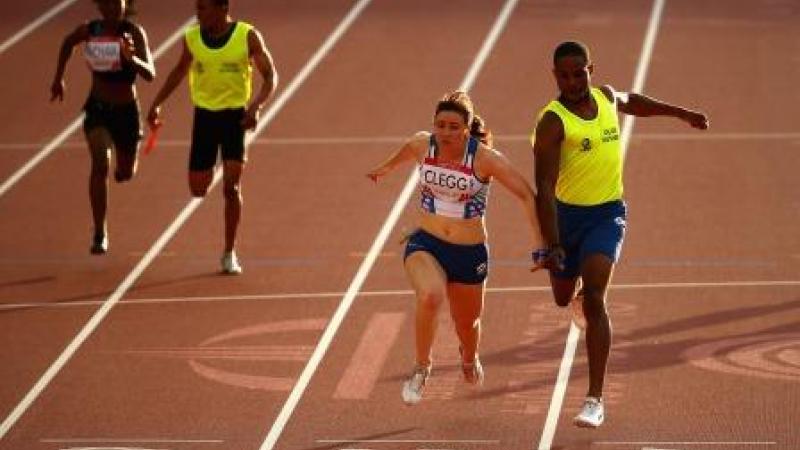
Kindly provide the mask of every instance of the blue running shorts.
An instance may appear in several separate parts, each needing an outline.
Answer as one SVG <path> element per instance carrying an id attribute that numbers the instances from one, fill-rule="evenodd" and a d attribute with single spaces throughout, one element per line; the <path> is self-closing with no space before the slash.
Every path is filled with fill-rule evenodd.
<path id="1" fill-rule="evenodd" d="M 480 284 L 485 280 L 488 274 L 488 248 L 485 243 L 466 245 L 453 244 L 442 240 L 431 234 L 419 229 L 410 235 L 405 249 L 404 260 L 413 253 L 419 251 L 425 251 L 432 255 L 444 270 L 447 277 L 447 281 L 466 284 Z"/>
<path id="2" fill-rule="evenodd" d="M 603 254 L 616 264 L 620 256 L 625 233 L 627 218 L 627 207 L 623 199 L 592 206 L 577 206 L 556 201 L 560 242 L 566 253 L 565 266 L 564 270 L 550 272 L 555 276 L 561 278 L 573 278 L 579 276 L 581 264 L 586 257 L 592 254 Z"/>

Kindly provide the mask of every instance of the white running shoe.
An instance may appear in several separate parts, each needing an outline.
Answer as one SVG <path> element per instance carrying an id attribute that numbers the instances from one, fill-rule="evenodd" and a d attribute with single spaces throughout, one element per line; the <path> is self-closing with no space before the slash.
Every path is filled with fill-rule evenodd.
<path id="1" fill-rule="evenodd" d="M 587 397 L 579 414 L 574 417 L 574 424 L 579 427 L 590 428 L 597 428 L 604 422 L 604 407 L 602 398 L 591 397 Z"/>
<path id="2" fill-rule="evenodd" d="M 484 371 L 480 360 L 476 357 L 472 363 L 466 363 L 462 361 L 462 371 L 464 376 L 464 380 L 468 383 L 477 386 L 481 386 L 484 381 Z"/>
<path id="3" fill-rule="evenodd" d="M 414 405 L 418 403 L 422 400 L 423 393 L 426 382 L 431 372 L 431 365 L 426 366 L 416 366 L 408 379 L 403 384 L 401 396 L 404 402 L 408 405 Z"/>
<path id="4" fill-rule="evenodd" d="M 573 323 L 581 330 L 585 329 L 587 325 L 586 319 L 583 308 L 584 298 L 583 292 L 581 289 L 576 295 L 570 302 L 570 310 Z"/>
<path id="5" fill-rule="evenodd" d="M 234 251 L 224 253 L 221 259 L 222 273 L 225 274 L 236 275 L 241 274 L 243 270 Z"/>

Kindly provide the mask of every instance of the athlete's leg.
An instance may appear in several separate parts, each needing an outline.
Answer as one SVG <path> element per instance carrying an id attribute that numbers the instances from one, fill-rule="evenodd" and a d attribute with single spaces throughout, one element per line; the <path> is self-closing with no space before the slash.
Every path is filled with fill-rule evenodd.
<path id="1" fill-rule="evenodd" d="M 223 192 L 225 203 L 224 211 L 225 225 L 225 252 L 233 251 L 236 241 L 237 231 L 241 215 L 241 210 L 243 202 L 241 192 L 240 182 L 242 173 L 244 167 L 244 163 L 233 160 L 225 160 L 223 163 Z"/>
<path id="2" fill-rule="evenodd" d="M 583 284 L 583 309 L 587 324 L 586 329 L 586 344 L 588 356 L 590 385 L 588 391 L 588 396 L 602 398 L 602 393 L 611 343 L 612 329 L 606 306 L 606 296 L 609 283 L 613 273 L 614 263 L 608 256 L 598 253 L 589 254 L 584 260 L 581 269 Z"/>
<path id="3" fill-rule="evenodd" d="M 468 364 L 473 363 L 478 354 L 481 334 L 481 318 L 484 302 L 485 283 L 475 284 L 449 283 L 447 287 L 447 296 L 449 300 L 450 312 L 462 348 L 462 361 Z"/>
<path id="4" fill-rule="evenodd" d="M 188 176 L 190 190 L 193 197 L 204 197 L 206 194 L 213 178 L 213 169 L 206 170 L 190 170 Z"/>
<path id="5" fill-rule="evenodd" d="M 107 235 L 107 229 L 106 216 L 108 200 L 108 176 L 110 153 L 113 144 L 109 133 L 104 127 L 94 127 L 85 132 L 91 159 L 91 165 L 89 181 L 89 194 L 93 217 L 95 237 Z"/>
<path id="6" fill-rule="evenodd" d="M 220 144 L 218 133 L 220 126 L 215 120 L 214 113 L 200 108 L 195 108 L 192 129 L 192 138 L 189 159 L 189 169 L 188 178 L 191 194 L 195 197 L 204 197 L 213 179 L 213 171 L 217 158 L 217 152 Z"/>
<path id="7" fill-rule="evenodd" d="M 447 296 L 447 282 L 445 272 L 437 261 L 430 253 L 423 251 L 417 251 L 410 254 L 405 261 L 406 274 L 416 294 L 415 333 L 416 362 L 418 366 L 429 366 L 431 362 L 431 353 L 436 330 L 438 310 Z"/>
<path id="8" fill-rule="evenodd" d="M 137 152 L 138 142 L 132 143 L 119 143 L 115 146 L 116 150 L 115 154 L 116 160 L 116 168 L 114 174 L 115 181 L 120 183 L 128 181 L 132 179 L 136 172 L 138 163 Z"/>
<path id="9" fill-rule="evenodd" d="M 580 276 L 568 277 L 556 276 L 551 273 L 550 278 L 551 287 L 555 302 L 561 308 L 568 306 L 577 293 L 577 291 L 580 287 Z"/>

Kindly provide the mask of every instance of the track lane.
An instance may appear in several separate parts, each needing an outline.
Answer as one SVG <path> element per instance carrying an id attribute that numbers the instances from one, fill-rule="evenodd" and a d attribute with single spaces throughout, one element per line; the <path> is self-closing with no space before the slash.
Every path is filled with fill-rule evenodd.
<path id="1" fill-rule="evenodd" d="M 616 333 L 609 369 L 611 393 L 605 426 L 595 431 L 576 430 L 569 424 L 574 411 L 566 410 L 562 415 L 554 444 L 576 449 L 707 448 L 714 449 L 797 448 L 799 438 L 786 415 L 800 378 L 790 354 L 800 338 L 793 326 L 800 320 L 796 287 L 763 287 L 718 291 L 630 293 L 612 291 L 610 298 Z M 800 246 L 792 225 L 796 220 L 796 184 L 791 181 L 799 161 L 791 156 L 789 142 L 727 141 L 705 140 L 662 142 L 633 140 L 629 151 L 626 170 L 626 191 L 631 210 L 626 250 L 614 280 L 673 281 L 691 278 L 700 281 L 730 281 L 746 279 L 797 278 L 798 260 L 792 256 Z M 792 127 L 783 117 L 770 118 L 758 113 L 781 98 L 780 82 L 756 70 L 747 70 L 740 76 L 727 76 L 723 66 L 735 53 L 744 67 L 757 67 L 781 56 L 757 50 L 773 43 L 778 47 L 788 44 L 797 33 L 789 24 L 799 11 L 786 10 L 787 3 L 736 3 L 724 10 L 668 1 L 645 90 L 656 97 L 708 111 L 714 132 L 771 132 Z M 666 119 L 641 119 L 635 133 L 682 133 L 690 130 L 681 123 Z M 577 364 L 566 396 L 580 399 L 587 382 L 585 364 Z M 575 361 L 585 361 L 582 345 Z M 747 112 L 731 103 L 749 104 Z M 763 36 L 755 43 L 751 40 L 752 32 Z M 689 41 L 696 45 L 692 52 L 686 52 Z M 755 88 L 750 90 L 752 79 L 759 79 Z"/>
<path id="2" fill-rule="evenodd" d="M 329 15 L 310 16 L 311 21 L 305 25 L 325 23 L 326 21 L 329 23 L 338 19 L 339 18 L 333 14 L 341 14 L 341 12 L 336 10 L 336 5 L 329 3 L 329 9 L 328 11 Z M 277 50 L 284 49 L 293 55 L 302 56 L 307 51 L 293 47 L 293 41 L 287 38 L 278 41 L 287 44 L 280 44 L 274 47 Z M 297 58 L 294 56 L 286 58 L 286 65 L 284 66 L 285 74 L 290 74 L 292 70 L 291 64 L 289 64 Z M 337 6 L 343 10 L 351 5 L 347 2 L 339 2 Z M 331 25 L 319 30 L 318 36 L 321 36 Z M 185 155 L 181 155 L 180 159 L 183 164 L 185 164 Z M 110 280 L 107 279 L 107 281 L 113 280 L 114 274 L 108 274 L 104 273 L 105 276 L 111 275 Z M 182 167 L 178 173 L 184 174 L 186 169 Z M 164 208 L 164 213 L 168 215 L 169 213 L 169 208 Z M 24 349 L 20 348 L 13 350 L 17 351 L 24 351 Z M 185 187 L 181 186 L 182 190 L 185 196 Z M 131 259 L 135 260 L 136 259 L 135 255 L 132 255 Z M 159 227 L 158 224 L 154 222 L 155 228 Z M 122 271 L 126 270 L 124 267 L 119 269 Z M 303 22 L 297 22 L 302 26 Z M 258 19 L 258 16 L 254 16 L 255 19 Z M 9 320 L 13 319 L 9 315 Z M 139 221 L 142 218 L 140 214 Z M 58 345 L 55 341 L 53 344 Z M 280 18 L 276 19 L 280 21 Z M 184 125 L 188 127 L 188 124 Z M 153 218 L 152 214 L 150 218 Z M 142 237 L 141 234 L 138 236 Z M 321 40 L 321 37 L 318 39 Z M 215 263 L 214 267 L 216 267 Z M 177 162 L 177 155 L 176 160 Z"/>
<path id="3" fill-rule="evenodd" d="M 546 305 L 530 303 L 529 294 L 508 296 L 490 304 L 485 321 L 486 337 L 483 346 L 489 380 L 483 391 L 471 392 L 463 386 L 457 366 L 457 347 L 446 312 L 442 312 L 439 340 L 435 346 L 436 369 L 428 390 L 430 401 L 413 408 L 404 407 L 399 398 L 399 386 L 410 365 L 410 343 L 413 339 L 413 297 L 360 302 L 353 307 L 353 317 L 347 319 L 339 336 L 289 426 L 277 448 L 366 448 L 370 449 L 465 448 L 529 448 L 537 438 L 536 418 L 542 421 L 563 344 L 563 317 Z M 389 355 L 367 400 L 337 397 L 338 384 L 351 368 L 358 374 L 360 363 L 352 354 L 368 331 L 371 321 L 383 316 L 398 317 L 400 329 L 396 340 L 386 343 Z M 486 83 L 482 72 L 472 93 L 481 112 L 492 127 L 494 122 L 483 104 L 494 99 L 496 108 L 531 108 L 523 95 L 516 95 L 515 89 L 526 91 L 530 86 L 509 85 L 502 76 L 510 66 L 518 70 L 528 68 L 527 63 L 498 61 L 497 55 L 520 42 L 537 42 L 536 37 L 530 37 L 532 29 L 540 30 L 543 26 L 527 27 L 522 12 L 513 14 L 508 30 L 504 30 L 496 50 L 488 60 L 486 72 L 499 74 L 484 95 L 480 87 Z M 489 222 L 491 226 L 519 229 L 519 233 L 492 237 L 505 242 L 509 256 L 503 269 L 529 284 L 532 280 L 520 255 L 527 255 L 528 240 L 518 207 L 509 196 L 496 192 L 493 197 Z M 387 257 L 381 259 L 372 272 L 366 286 L 377 288 L 404 283 L 399 255 L 400 246 L 386 246 Z M 498 84 L 515 93 L 513 100 L 495 95 Z M 500 212 L 496 209 L 497 199 L 507 196 L 508 208 Z M 629 15 L 642 9 L 645 23 L 647 11 L 631 2 Z M 403 223 L 411 223 L 414 206 L 410 205 Z M 540 339 L 558 342 L 549 348 L 539 344 Z M 342 418 L 336 422 L 328 421 L 326 417 Z M 310 423 L 315 423 L 312 434 L 308 432 Z M 493 271 L 490 286 L 497 280 Z M 493 258 L 496 244 L 492 241 Z M 534 305 L 543 309 L 531 310 Z"/>
<path id="4" fill-rule="evenodd" d="M 628 165 L 626 182 L 632 209 L 631 222 L 637 226 L 629 235 L 625 255 L 615 278 L 615 282 L 709 280 L 793 278 L 796 270 L 798 248 L 796 238 L 785 225 L 796 222 L 791 199 L 797 197 L 797 184 L 791 182 L 796 161 L 787 147 L 792 143 L 770 141 L 768 150 L 758 143 L 689 141 L 685 144 L 638 142 L 634 136 L 631 160 Z M 407 315 L 398 336 L 403 354 L 392 353 L 378 381 L 375 395 L 366 403 L 331 399 L 360 339 L 375 317 L 384 314 L 408 314 L 412 297 L 361 299 L 345 325 L 351 329 L 337 340 L 301 407 L 302 421 L 294 424 L 294 431 L 301 434 L 300 423 L 314 430 L 317 437 L 307 448 L 343 448 L 345 443 L 321 442 L 316 440 L 340 437 L 390 440 L 403 435 L 420 435 L 429 439 L 441 435 L 470 439 L 477 435 L 458 433 L 458 426 L 485 426 L 475 421 L 492 411 L 501 411 L 497 420 L 511 418 L 511 425 L 501 423 L 487 432 L 511 436 L 522 445 L 529 435 L 520 433 L 520 429 L 535 431 L 529 420 L 542 414 L 537 405 L 546 402 L 559 351 L 563 346 L 566 322 L 550 305 L 546 294 L 492 294 L 487 297 L 486 335 L 492 339 L 484 344 L 490 385 L 484 392 L 475 394 L 459 389 L 454 342 L 446 340 L 436 343 L 442 370 L 437 372 L 440 405 L 421 413 L 417 410 L 395 416 L 389 406 L 399 404 L 396 391 L 408 365 L 403 358 L 408 354 L 405 343 L 411 330 Z M 328 155 L 299 151 L 297 146 L 267 146 L 253 153 L 252 166 L 263 161 L 270 163 L 273 178 L 253 180 L 253 172 L 245 176 L 250 228 L 245 224 L 242 246 L 248 277 L 237 279 L 220 279 L 209 272 L 208 267 L 215 267 L 217 255 L 214 240 L 221 236 L 219 212 L 222 204 L 211 204 L 211 197 L 197 215 L 207 213 L 202 220 L 190 221 L 191 234 L 177 239 L 130 293 L 132 298 L 189 293 L 260 293 L 270 291 L 310 291 L 309 280 L 325 289 L 343 289 L 370 237 L 369 232 L 355 233 L 351 222 L 327 222 L 327 217 L 364 215 L 362 206 L 387 202 L 399 189 L 399 181 L 375 189 L 359 190 L 359 196 L 351 206 L 348 191 L 340 189 L 346 205 L 344 209 L 331 208 L 319 194 L 338 186 L 351 186 L 362 171 L 344 168 L 323 178 L 324 189 L 311 183 L 295 184 L 291 195 L 314 199 L 306 205 L 287 205 L 280 197 L 262 194 L 273 187 L 301 179 L 304 173 L 324 171 Z M 307 301 L 292 301 L 288 311 L 284 303 L 257 308 L 239 304 L 216 307 L 154 307 L 146 312 L 115 312 L 113 324 L 103 328 L 97 341 L 92 341 L 58 391 L 48 395 L 47 406 L 41 411 L 80 411 L 88 396 L 79 399 L 80 389 L 70 393 L 69 388 L 100 376 L 113 376 L 112 391 L 88 400 L 91 407 L 103 412 L 109 403 L 130 402 L 123 410 L 153 412 L 135 424 L 121 414 L 88 413 L 99 422 L 110 419 L 124 432 L 155 431 L 177 435 L 182 412 L 193 407 L 192 398 L 203 397 L 216 411 L 246 411 L 223 423 L 214 422 L 215 415 L 203 415 L 200 424 L 249 449 L 250 438 L 237 439 L 243 429 L 252 433 L 252 426 L 265 415 L 264 409 L 274 411 L 282 394 L 265 394 L 212 382 L 192 371 L 187 361 L 200 350 L 209 352 L 207 339 L 247 325 L 279 323 L 304 317 L 324 318 L 334 305 Z M 661 354 L 665 350 L 681 355 L 697 347 L 706 352 L 716 341 L 727 342 L 721 349 L 727 357 L 740 358 L 737 364 L 726 363 L 727 368 L 741 366 L 740 350 L 758 349 L 771 339 L 791 332 L 791 324 L 797 320 L 796 287 L 760 288 L 691 292 L 612 292 L 612 311 L 618 334 L 612 358 L 618 358 L 615 379 L 608 385 L 613 406 L 609 413 L 615 416 L 598 434 L 574 429 L 568 424 L 575 406 L 582 396 L 581 389 L 570 389 L 555 448 L 679 448 L 689 447 L 677 432 L 641 420 L 666 409 L 641 408 L 632 398 L 641 398 L 654 385 L 669 383 L 685 374 L 688 356 Z M 472 94 L 492 126 L 511 124 L 525 134 L 530 126 L 532 111 L 550 97 L 542 86 L 552 86 L 546 71 L 550 46 L 543 40 L 581 25 L 588 43 L 599 42 L 593 46 L 597 60 L 602 62 L 603 73 L 619 87 L 632 74 L 630 54 L 602 44 L 600 40 L 609 38 L 609 22 L 641 25 L 641 17 L 620 6 L 607 13 L 583 10 L 580 1 L 561 6 L 553 4 L 539 13 L 549 18 L 556 17 L 567 25 L 545 25 L 527 15 L 514 15 L 503 41 L 516 30 L 521 31 L 516 45 L 499 47 L 493 58 L 509 53 L 515 70 L 506 70 L 506 64 L 491 59 Z M 394 135 L 405 135 L 420 120 L 429 120 L 429 100 L 441 94 L 440 79 L 429 81 L 426 88 L 385 99 L 391 105 L 404 105 L 403 98 L 418 95 L 418 102 L 405 106 L 410 114 L 403 114 L 395 109 L 374 109 L 380 98 L 359 99 L 349 85 L 341 83 L 342 97 L 330 96 L 330 78 L 321 76 L 311 83 L 315 95 L 295 107 L 289 105 L 287 112 L 266 134 L 279 130 L 289 136 L 307 135 L 308 118 L 327 117 L 332 130 L 351 136 L 348 126 L 353 125 L 364 135 L 376 135 L 372 122 L 355 122 L 343 114 L 330 117 L 329 101 L 354 102 L 354 110 L 367 109 Z M 792 127 L 788 114 L 768 120 L 754 108 L 745 116 L 736 114 L 726 105 L 757 104 L 773 82 L 764 82 L 743 100 L 728 96 L 721 100 L 717 95 L 724 87 L 709 89 L 684 88 L 675 92 L 675 80 L 695 75 L 693 65 L 665 65 L 658 70 L 661 78 L 650 75 L 646 91 L 681 102 L 708 105 L 714 127 L 724 125 L 726 131 L 748 131 L 771 130 L 783 132 Z M 695 17 L 693 7 L 669 1 L 665 23 L 680 28 L 669 35 L 676 40 L 666 42 L 660 36 L 654 65 L 667 64 L 672 58 L 663 55 L 678 54 L 694 31 L 710 23 L 723 29 L 732 23 L 751 31 L 755 28 L 767 36 L 757 48 L 764 45 L 791 50 L 792 40 L 791 15 L 741 9 L 731 17 L 716 18 L 717 11 L 710 11 L 708 17 Z M 544 284 L 541 276 L 532 279 L 521 270 L 525 263 L 518 255 L 524 232 L 514 200 L 496 190 L 491 207 L 490 227 L 493 257 L 498 260 L 489 285 L 501 286 L 508 282 Z M 698 383 L 668 402 L 670 411 L 680 411 L 697 399 L 697 392 L 707 393 L 710 402 L 727 389 L 740 391 L 742 374 L 722 374 L 696 365 L 689 368 Z M 766 417 L 766 421 L 742 422 L 731 420 L 724 425 L 738 427 L 734 435 L 722 435 L 709 429 L 705 435 L 718 439 L 769 438 L 770 434 L 789 437 L 779 441 L 780 445 L 790 445 L 796 437 L 776 408 L 776 417 Z M 29 267 L 2 287 L 9 299 L 27 295 L 29 286 L 48 283 L 48 276 L 41 276 L 41 266 L 61 271 L 65 263 L 76 264 L 70 253 L 58 259 L 43 256 L 27 259 Z M 271 374 L 292 377 L 299 370 L 299 361 L 262 362 L 212 359 L 212 367 L 256 375 Z M 386 251 L 367 282 L 368 287 L 405 287 L 396 246 Z M 226 344 L 240 348 L 248 344 L 281 343 L 294 346 L 315 341 L 318 331 L 309 323 L 307 331 L 295 331 L 284 335 L 260 334 L 246 335 Z M 61 331 L 45 326 L 56 319 L 61 329 L 65 317 L 28 310 L 14 318 L 27 323 L 31 319 L 42 326 L 31 332 L 20 325 L 11 346 L 34 339 L 28 338 L 67 332 L 68 324 Z M 81 285 L 91 278 L 95 279 L 89 287 L 104 288 L 96 278 L 107 269 L 103 265 L 68 273 L 66 277 L 74 284 L 74 295 L 63 295 L 65 301 L 76 298 L 100 298 L 103 294 Z M 186 396 L 178 397 L 166 415 L 175 420 L 155 424 L 154 416 L 163 412 L 150 410 L 138 394 L 152 392 L 165 397 L 174 394 L 171 381 L 194 383 L 177 389 Z M 357 161 L 385 155 L 387 144 L 375 144 L 368 147 L 333 146 L 323 151 L 341 156 L 341 161 Z M 667 171 L 638 170 L 639 164 L 645 167 L 678 166 L 687 154 L 700 155 L 699 166 L 712 169 L 703 174 L 686 174 L 678 179 Z M 752 214 L 744 218 L 734 215 L 723 199 L 719 206 L 708 207 L 710 196 L 720 188 L 737 193 Z M 319 226 L 324 244 L 297 232 L 290 232 L 272 246 L 265 246 L 265 235 L 253 233 L 254 228 L 271 235 L 281 229 L 297 230 L 297 222 Z M 779 401 L 776 392 L 785 394 L 796 391 L 796 383 L 767 381 L 752 389 L 752 395 L 771 403 Z M 325 65 L 328 72 L 362 77 L 359 69 L 344 61 L 356 58 L 363 44 L 360 39 L 356 42 L 348 40 L 345 47 L 353 46 L 352 55 L 345 52 L 338 64 Z M 331 405 L 345 414 L 386 418 L 382 421 L 354 421 L 343 429 L 328 425 L 329 414 L 320 412 Z M 145 197 L 150 201 L 163 197 L 176 199 L 169 194 L 185 190 L 182 179 L 173 176 L 168 194 L 163 192 L 165 178 L 161 175 L 149 179 L 148 190 L 155 192 Z M 182 173 L 185 154 L 180 148 L 158 154 L 159 160 L 152 159 L 152 164 L 165 165 L 163 173 Z M 701 215 L 704 210 L 716 222 L 731 223 L 730 232 L 741 239 L 734 247 L 719 236 L 712 235 Z M 159 370 L 170 380 L 169 385 L 131 385 L 123 371 L 130 368 L 145 381 Z M 522 167 L 528 167 L 529 150 L 524 142 L 510 141 L 503 149 Z M 636 129 L 674 134 L 677 125 L 656 120 L 638 120 Z M 519 42 L 541 43 L 541 52 L 531 50 L 524 53 L 541 53 L 541 61 L 524 60 L 510 48 L 519 48 Z M 700 78 L 696 86 L 708 86 L 724 75 L 724 64 L 715 64 L 704 63 L 708 79 Z M 79 424 L 58 418 L 56 431 L 95 433 L 94 424 Z M 384 30 L 364 25 L 364 32 L 378 51 L 384 47 L 377 40 L 393 29 L 383 22 Z M 718 154 L 734 152 L 732 167 L 747 183 L 737 183 L 730 171 L 718 166 Z M 676 221 L 704 241 L 703 245 L 684 244 L 690 240 L 677 231 Z M 760 217 L 770 217 L 775 232 L 764 236 L 760 232 Z M 572 388 L 585 386 L 585 367 L 577 366 Z M 621 42 L 634 33 L 623 27 L 610 36 L 610 42 Z M 693 205 L 676 217 L 674 211 L 658 208 L 659 204 Z M 496 85 L 516 87 L 513 98 L 502 98 Z M 414 443 L 374 444 L 375 448 L 406 448 Z M 285 215 L 265 214 L 267 205 L 285 209 Z M 791 348 L 768 349 L 773 356 L 791 354 Z M 94 361 L 115 362 L 94 374 Z M 756 162 L 740 158 L 739 153 L 764 155 Z M 380 217 L 365 217 L 363 223 L 378 228 Z M 545 31 L 543 39 L 530 39 L 531 28 Z M 42 442 L 31 448 L 59 448 L 55 442 Z M 652 441 L 641 440 L 642 430 L 654 431 Z M 539 3 L 524 2 L 522 6 L 529 14 Z M 773 179 L 772 191 L 755 180 Z M 181 108 L 175 103 L 177 94 L 170 107 L 179 119 Z M 441 336 L 447 339 L 449 323 L 444 319 Z M 701 251 L 706 243 L 717 253 L 711 256 Z M 197 448 L 197 443 L 174 444 L 178 448 Z M 288 28 L 287 21 L 275 20 L 272 26 Z M 519 415 L 526 420 L 521 427 L 512 426 Z M 708 326 L 702 337 L 695 336 L 695 329 Z M 498 84 L 488 81 L 494 72 L 500 74 Z M 343 238 L 347 233 L 360 234 L 355 243 L 349 238 Z M 63 237 L 55 234 L 48 245 L 54 246 Z M 371 80 L 365 86 L 365 90 L 385 92 L 372 87 Z M 178 125 L 173 132 L 179 139 L 184 137 Z M 62 293 L 50 283 L 46 292 Z M 686 76 L 667 75 L 684 69 Z M 378 405 L 385 414 L 376 416 L 374 410 Z M 397 60 L 385 64 L 402 69 Z M 741 308 L 730 304 L 732 299 L 745 305 Z M 309 444 L 309 440 L 300 435 L 297 442 Z M 744 19 L 758 18 L 756 27 Z M 133 210 L 129 216 L 135 219 L 142 214 Z M 461 444 L 459 448 L 476 448 L 474 444 Z M 541 83 L 530 83 L 534 76 L 540 76 Z M 455 415 L 449 406 L 454 404 L 460 409 Z M 657 191 L 644 191 L 651 186 L 661 186 Z M 685 426 L 708 424 L 697 420 Z M 676 51 L 662 53 L 663 45 Z M 308 153 L 320 160 L 308 162 Z M 747 48 L 750 42 L 742 40 L 740 47 Z M 298 165 L 307 170 L 290 170 Z M 441 417 L 448 417 L 449 424 L 443 423 Z M 488 94 L 481 94 L 484 83 Z M 130 264 L 134 254 L 123 263 Z M 162 336 L 173 338 L 166 343 Z M 719 41 L 727 40 L 719 33 Z M 285 58 L 297 56 L 289 52 Z M 66 320 L 76 320 L 71 314 Z M 586 359 L 581 353 L 577 360 Z M 46 351 L 49 345 L 39 346 Z M 375 76 L 380 80 L 381 70 Z M 756 340 L 743 340 L 751 336 Z"/>

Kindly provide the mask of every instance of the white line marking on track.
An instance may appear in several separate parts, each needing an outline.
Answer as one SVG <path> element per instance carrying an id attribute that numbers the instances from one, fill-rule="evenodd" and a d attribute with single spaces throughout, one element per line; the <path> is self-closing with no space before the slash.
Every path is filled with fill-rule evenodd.
<path id="1" fill-rule="evenodd" d="M 35 167 L 39 163 L 54 151 L 61 146 L 64 141 L 80 127 L 84 118 L 84 113 L 82 113 L 51 141 L 46 144 L 42 149 L 0 185 L 0 198 L 23 177 Z M 184 29 L 195 21 L 194 16 L 190 18 L 171 35 L 154 51 L 153 56 L 154 62 L 158 60 L 170 47 L 182 37 Z"/>
<path id="2" fill-rule="evenodd" d="M 101 447 L 75 447 L 63 448 L 59 450 L 172 450 L 168 448 L 157 448 L 131 447 L 120 447 L 116 446 L 112 447 L 105 446 Z"/>
<path id="3" fill-rule="evenodd" d="M 732 446 L 739 445 L 758 445 L 762 446 L 777 445 L 777 441 L 666 441 L 662 442 L 650 441 L 597 441 L 592 443 L 592 445 L 613 445 L 617 446 L 622 445 L 632 446 L 649 445 L 695 445 L 699 446 L 706 445 L 728 445 Z M 653 450 L 657 449 L 649 449 Z"/>
<path id="4" fill-rule="evenodd" d="M 567 383 L 581 331 L 572 323 L 566 340 L 565 349 L 548 411 L 537 450 L 550 450 L 557 426 L 563 400 L 566 393 Z M 643 88 L 664 5 L 665 0 L 654 0 L 653 5 L 637 67 L 633 85 L 632 92 L 641 92 Z M 624 161 L 627 152 L 627 148 L 633 128 L 634 122 L 634 116 L 626 116 L 622 127 L 621 140 L 621 149 Z"/>
<path id="5" fill-rule="evenodd" d="M 4 53 L 9 48 L 24 38 L 31 33 L 37 28 L 45 23 L 64 9 L 76 2 L 76 0 L 64 0 L 31 22 L 0 45 L 0 54 Z"/>
<path id="6" fill-rule="evenodd" d="M 411 174 L 369 250 L 357 271 L 346 292 L 322 335 L 315 351 L 299 377 L 297 382 L 259 450 L 271 450 L 275 445 L 327 350 L 382 249 L 416 186 L 418 174 L 417 170 L 412 170 Z M 501 10 L 460 86 L 462 90 L 469 91 L 508 19 L 518 0 L 508 0 Z"/>
<path id="7" fill-rule="evenodd" d="M 156 298 L 128 298 L 125 302 L 120 302 L 119 306 L 129 306 L 170 303 L 249 301 L 293 300 L 314 299 L 341 298 L 346 292 L 309 292 L 305 293 L 290 293 L 268 294 L 211 296 Z M 701 282 L 663 283 L 623 284 L 611 285 L 609 289 L 614 290 L 645 289 L 682 289 L 705 288 L 735 288 L 758 287 L 785 287 L 800 286 L 800 280 L 763 280 L 761 281 Z M 0 304 L 0 310 L 27 308 L 56 308 L 94 306 L 104 303 L 100 300 L 94 301 L 78 301 L 62 303 L 20 303 Z M 550 286 L 512 286 L 508 287 L 490 287 L 486 289 L 487 294 L 498 293 L 531 292 L 550 292 Z M 380 297 L 413 295 L 413 291 L 409 289 L 397 289 L 399 290 L 359 291 L 357 297 Z"/>
<path id="8" fill-rule="evenodd" d="M 99 308 L 60 355 L 51 365 L 4 421 L 0 425 L 0 440 L 2 439 L 75 353 L 134 283 L 202 202 L 202 198 L 193 198 L 184 208 L 116 289 Z M 332 33 L 287 86 L 285 90 L 273 101 L 253 132 L 246 137 L 245 145 L 248 146 L 274 117 L 281 108 L 305 80 L 348 27 L 350 22 L 354 19 L 353 11 L 359 10 L 357 5 Z M 208 191 L 213 190 L 221 178 L 221 170 L 217 167 Z M 184 26 L 176 33 L 179 38 L 182 34 Z M 365 4 L 372 0 L 362 0 L 359 5 Z M 192 22 L 193 17 L 186 25 Z"/>
<path id="9" fill-rule="evenodd" d="M 150 444 L 154 443 L 158 444 L 169 443 L 222 443 L 225 441 L 218 439 L 163 439 L 141 438 L 130 438 L 126 439 L 114 438 L 44 438 L 39 441 L 43 443 L 85 443 L 89 444 L 106 443 L 114 444 L 125 443 L 131 443 Z"/>
<path id="10" fill-rule="evenodd" d="M 499 444 L 501 440 L 464 439 L 449 440 L 445 439 L 440 440 L 434 439 L 417 440 L 407 439 L 376 439 L 372 440 L 350 439 L 316 439 L 315 443 L 399 443 L 410 443 L 425 444 L 429 443 L 472 444 Z"/>

